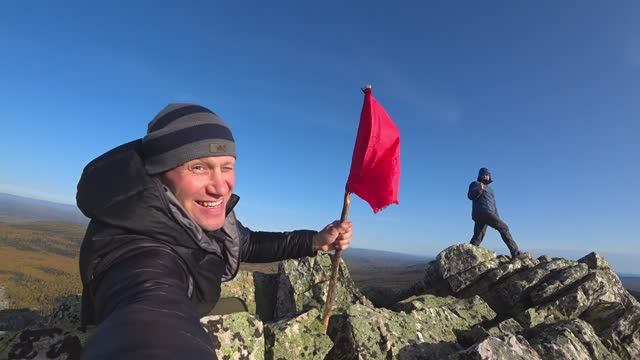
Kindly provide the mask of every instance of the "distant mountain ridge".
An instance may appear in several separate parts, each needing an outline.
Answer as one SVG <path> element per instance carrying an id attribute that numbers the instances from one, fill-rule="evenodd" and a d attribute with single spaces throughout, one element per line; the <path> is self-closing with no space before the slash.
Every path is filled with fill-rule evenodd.
<path id="1" fill-rule="evenodd" d="M 25 197 L 4 193 L 0 193 L 0 219 L 5 218 L 9 219 L 30 220 L 39 220 L 62 221 L 77 223 L 82 224 L 87 224 L 88 220 L 75 205 L 65 204 Z"/>

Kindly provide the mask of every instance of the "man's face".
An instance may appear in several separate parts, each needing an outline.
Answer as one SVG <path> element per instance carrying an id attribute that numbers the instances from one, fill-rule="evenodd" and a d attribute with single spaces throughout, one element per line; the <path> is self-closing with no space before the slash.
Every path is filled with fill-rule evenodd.
<path id="1" fill-rule="evenodd" d="M 485 183 L 486 182 L 490 180 L 490 174 L 486 174 L 486 173 L 482 175 L 482 179 Z"/>
<path id="2" fill-rule="evenodd" d="M 219 229 L 224 225 L 226 205 L 233 191 L 235 180 L 235 158 L 231 156 L 213 156 L 190 161 L 161 175 L 161 180 L 173 193 L 184 208 L 200 227 L 207 231 L 211 231 Z"/>

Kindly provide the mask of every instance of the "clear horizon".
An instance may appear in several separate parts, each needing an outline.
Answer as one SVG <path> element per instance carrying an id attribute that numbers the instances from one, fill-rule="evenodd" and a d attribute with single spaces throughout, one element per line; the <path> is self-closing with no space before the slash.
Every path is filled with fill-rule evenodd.
<path id="1" fill-rule="evenodd" d="M 117 145 L 144 136 L 148 121 L 169 102 L 196 102 L 216 111 L 231 127 L 238 147 L 236 192 L 242 197 L 236 211 L 243 224 L 255 230 L 317 229 L 339 216 L 362 102 L 361 85 L 372 83 L 374 95 L 395 121 L 401 133 L 400 203 L 374 215 L 364 200 L 353 198 L 350 216 L 354 223 L 354 246 L 428 256 L 454 243 L 469 242 L 473 228 L 466 188 L 481 167 L 491 168 L 499 211 L 522 250 L 549 249 L 640 255 L 640 242 L 636 230 L 640 208 L 637 180 L 640 176 L 640 20 L 640 3 L 626 0 L 614 3 L 548 2 L 529 4 L 453 4 L 365 2 L 267 5 L 149 2 L 68 5 L 7 3 L 0 6 L 0 32 L 1 118 L 0 191 L 57 202 L 74 203 L 75 187 L 85 164 Z M 489 229 L 482 245 L 502 253 L 507 251 L 497 232 Z M 633 259 L 624 261 L 624 267 L 638 269 Z"/>

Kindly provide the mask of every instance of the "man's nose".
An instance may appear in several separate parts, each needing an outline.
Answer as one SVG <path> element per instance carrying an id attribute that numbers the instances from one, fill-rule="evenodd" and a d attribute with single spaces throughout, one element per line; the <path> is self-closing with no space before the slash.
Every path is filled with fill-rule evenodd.
<path id="1" fill-rule="evenodd" d="M 213 193 L 218 194 L 226 194 L 228 191 L 228 187 L 226 182 L 223 176 L 222 177 L 222 173 L 219 169 L 215 169 L 211 171 L 209 179 L 208 186 L 207 190 Z"/>

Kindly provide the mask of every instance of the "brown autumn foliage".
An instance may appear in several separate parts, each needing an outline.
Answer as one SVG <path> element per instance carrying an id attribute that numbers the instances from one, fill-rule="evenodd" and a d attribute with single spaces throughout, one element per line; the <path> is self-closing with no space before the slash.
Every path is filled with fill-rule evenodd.
<path id="1" fill-rule="evenodd" d="M 57 298 L 65 295 L 80 293 L 82 288 L 78 268 L 78 257 L 79 245 L 85 228 L 78 224 L 58 222 L 27 221 L 14 223 L 0 223 L 0 284 L 5 290 L 5 295 L 11 308 L 24 308 L 39 309 L 45 312 L 50 309 Z"/>
<path id="2" fill-rule="evenodd" d="M 70 257 L 78 257 L 80 244 L 86 227 L 73 223 L 45 221 L 21 221 L 19 222 L 0 222 L 0 246 L 7 246 L 22 250 L 55 254 Z"/>

